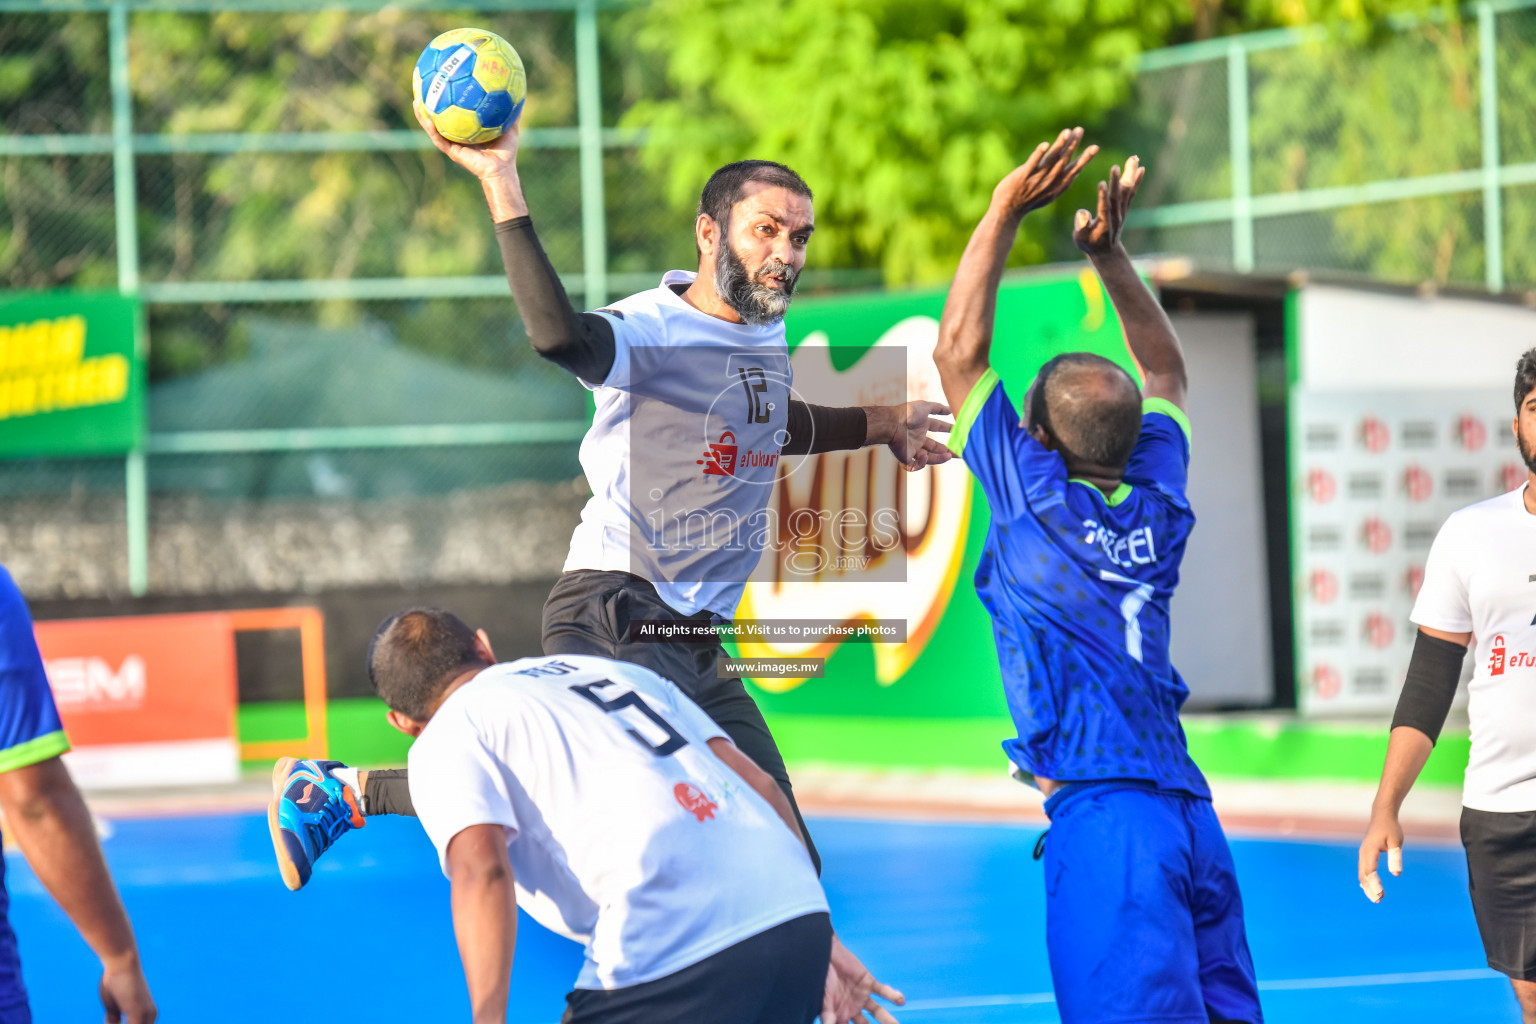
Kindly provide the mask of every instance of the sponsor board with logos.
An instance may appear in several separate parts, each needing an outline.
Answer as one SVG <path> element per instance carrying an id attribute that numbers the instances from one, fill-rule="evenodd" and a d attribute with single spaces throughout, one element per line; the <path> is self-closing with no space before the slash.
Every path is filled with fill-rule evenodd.
<path id="1" fill-rule="evenodd" d="M 1413 646 L 1415 628 L 1409 619 L 1431 545 L 1442 523 L 1455 510 L 1515 488 L 1526 478 L 1510 429 L 1510 397 L 1504 390 L 1298 391 L 1293 396 L 1293 541 L 1299 707 L 1308 714 L 1389 713 L 1395 705 Z"/>
<path id="2" fill-rule="evenodd" d="M 144 370 L 139 332 L 140 312 L 137 300 L 116 294 L 60 293 L 14 293 L 0 297 L 0 457 L 124 453 L 141 444 L 144 433 Z"/>
<path id="3" fill-rule="evenodd" d="M 73 750 L 64 757 L 78 783 L 92 789 L 226 782 L 238 780 L 240 752 L 236 734 L 236 669 L 234 635 L 229 616 L 223 613 L 184 614 L 36 622 L 35 632 L 56 703 Z"/>

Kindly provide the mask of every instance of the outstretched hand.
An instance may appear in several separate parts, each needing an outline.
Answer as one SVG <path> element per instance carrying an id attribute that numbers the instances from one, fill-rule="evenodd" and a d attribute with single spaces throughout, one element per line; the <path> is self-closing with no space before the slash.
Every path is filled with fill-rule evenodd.
<path id="1" fill-rule="evenodd" d="M 1025 163 L 1006 176 L 993 191 L 992 207 L 1010 218 L 1017 219 L 1054 201 L 1072 182 L 1084 167 L 1099 151 L 1099 146 L 1091 145 L 1074 161 L 1074 155 L 1083 138 L 1083 129 L 1079 127 L 1061 131 L 1054 143 L 1041 143 Z"/>
<path id="2" fill-rule="evenodd" d="M 873 998 L 875 994 L 898 1006 L 904 1004 L 905 996 L 899 991 L 878 981 L 854 954 L 847 950 L 834 933 L 820 1024 L 869 1024 L 866 1011 L 880 1024 L 899 1024 L 890 1012 Z"/>
<path id="3" fill-rule="evenodd" d="M 951 409 L 940 403 L 925 401 L 914 401 L 892 407 L 898 419 L 895 438 L 887 445 L 906 471 L 916 471 L 929 466 L 942 464 L 953 458 L 953 452 L 941 441 L 928 435 L 931 431 L 948 432 L 952 425 L 935 417 L 949 414 Z"/>
<path id="4" fill-rule="evenodd" d="M 1126 161 L 1123 171 L 1119 166 L 1111 168 L 1108 182 L 1099 182 L 1097 214 L 1091 214 L 1086 210 L 1077 210 L 1072 238 L 1079 249 L 1090 256 L 1107 254 L 1119 246 L 1124 225 L 1131 203 L 1145 170 L 1139 163 L 1139 158 L 1133 155 Z"/>
<path id="5" fill-rule="evenodd" d="M 499 137 L 485 144 L 474 146 L 452 142 L 444 137 L 435 127 L 421 104 L 417 102 L 412 105 L 416 118 L 437 149 L 482 180 L 506 175 L 515 172 L 520 128 L 516 121 Z"/>

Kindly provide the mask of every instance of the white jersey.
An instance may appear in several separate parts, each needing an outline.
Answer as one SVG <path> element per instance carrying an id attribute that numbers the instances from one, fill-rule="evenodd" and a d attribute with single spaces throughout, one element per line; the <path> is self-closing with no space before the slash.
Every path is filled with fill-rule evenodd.
<path id="1" fill-rule="evenodd" d="M 1463 804 L 1472 809 L 1500 812 L 1536 811 L 1536 518 L 1524 508 L 1524 486 L 1514 491 L 1458 510 L 1447 519 L 1434 541 L 1411 618 L 1417 625 L 1452 632 L 1472 632 L 1475 644 L 1475 670 L 1469 686 L 1471 753 L 1465 777 Z"/>
<path id="2" fill-rule="evenodd" d="M 585 656 L 524 658 L 487 669 L 447 697 L 408 752 L 411 797 L 446 872 L 446 851 L 452 837 L 474 824 L 499 824 L 505 831 L 519 905 L 548 929 L 586 944 L 586 958 L 576 988 L 623 988 L 668 975 L 787 920 L 829 909 L 806 849 L 770 805 L 709 749 L 707 740 L 726 734 L 673 684 L 642 666 Z"/>
<path id="3" fill-rule="evenodd" d="M 633 295 L 599 311 L 613 326 L 616 352 L 612 370 L 603 382 L 582 382 L 595 392 L 596 414 L 580 448 L 580 460 L 593 494 L 574 533 L 564 570 L 594 569 L 627 571 L 651 581 L 664 602 L 686 615 L 708 610 L 731 618 L 772 529 L 764 520 L 786 431 L 791 372 L 783 322 L 767 325 L 734 324 L 704 313 L 686 302 L 671 286 L 690 284 L 696 274 L 671 270 L 657 288 Z"/>

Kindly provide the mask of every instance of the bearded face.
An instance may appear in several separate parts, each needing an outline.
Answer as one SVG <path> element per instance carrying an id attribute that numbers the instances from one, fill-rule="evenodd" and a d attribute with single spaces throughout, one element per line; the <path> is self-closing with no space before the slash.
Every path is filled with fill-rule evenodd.
<path id="1" fill-rule="evenodd" d="M 745 262 L 729 243 L 723 241 L 716 253 L 714 283 L 719 298 L 737 312 L 746 324 L 759 325 L 772 324 L 782 320 L 790 303 L 799 273 L 789 264 L 775 257 L 766 257 L 757 268 L 749 270 Z"/>

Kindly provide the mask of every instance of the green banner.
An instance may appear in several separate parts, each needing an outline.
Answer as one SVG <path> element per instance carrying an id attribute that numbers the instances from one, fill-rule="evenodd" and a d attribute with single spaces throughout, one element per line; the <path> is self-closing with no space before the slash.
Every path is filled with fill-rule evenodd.
<path id="1" fill-rule="evenodd" d="M 909 637 L 903 644 L 847 643 L 824 650 L 769 650 L 770 645 L 738 644 L 744 656 L 826 655 L 825 676 L 803 680 L 754 680 L 753 694 L 777 724 L 802 716 L 855 716 L 862 719 L 966 719 L 1005 724 L 1007 715 L 989 616 L 975 595 L 973 580 L 990 521 L 985 501 L 962 462 L 958 460 L 912 475 L 907 486 L 912 505 L 907 517 L 925 519 L 908 540 L 904 582 L 859 582 L 855 577 L 791 588 L 753 580 L 737 616 L 750 619 L 801 617 L 905 618 Z M 857 375 L 876 347 L 904 347 L 910 397 L 942 399 L 930 359 L 946 292 L 876 294 L 797 302 L 787 322 L 790 342 L 795 349 L 795 384 L 828 376 L 827 357 L 813 354 L 816 346 L 830 346 L 832 382 L 845 375 L 845 405 L 868 403 L 862 396 L 882 394 L 882 389 Z M 1004 283 L 999 298 L 991 359 L 1016 407 L 1043 361 L 1064 351 L 1092 351 L 1132 368 L 1118 322 L 1097 278 L 1086 267 L 1083 272 L 1042 273 Z M 851 479 L 839 465 L 817 479 Z M 839 389 L 834 387 L 807 400 L 830 403 Z M 891 742 L 910 743 L 916 738 L 905 733 Z M 845 491 L 843 500 L 856 504 L 859 496 Z M 815 458 L 846 458 L 841 452 Z"/>
<path id="2" fill-rule="evenodd" d="M 55 293 L 0 295 L 0 456 L 121 454 L 142 444 L 144 432 L 144 369 L 138 345 L 140 314 L 137 300 L 113 294 Z"/>

